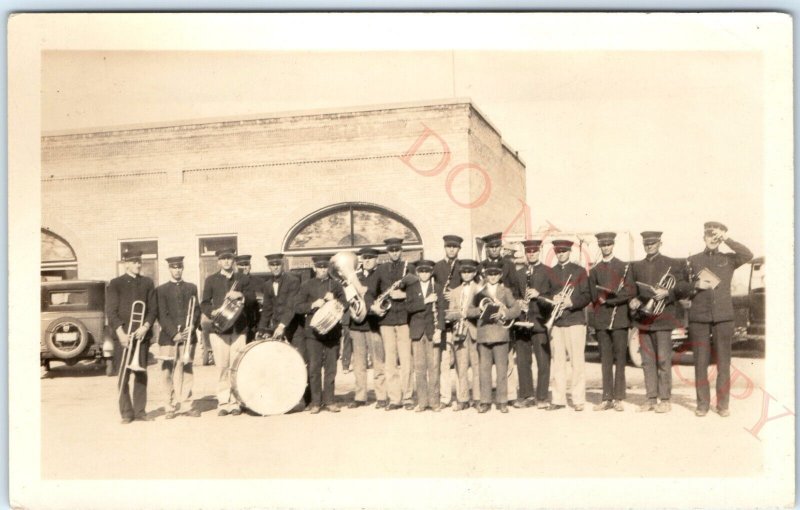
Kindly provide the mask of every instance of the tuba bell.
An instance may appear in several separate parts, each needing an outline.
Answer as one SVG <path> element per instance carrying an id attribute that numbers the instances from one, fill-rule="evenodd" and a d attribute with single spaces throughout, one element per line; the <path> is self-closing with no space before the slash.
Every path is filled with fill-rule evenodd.
<path id="1" fill-rule="evenodd" d="M 366 318 L 367 312 L 367 308 L 364 296 L 367 290 L 359 280 L 356 272 L 357 262 L 357 256 L 354 252 L 344 251 L 336 254 L 330 259 L 329 273 L 331 277 L 336 279 L 342 284 L 352 319 L 357 322 L 363 322 Z"/>

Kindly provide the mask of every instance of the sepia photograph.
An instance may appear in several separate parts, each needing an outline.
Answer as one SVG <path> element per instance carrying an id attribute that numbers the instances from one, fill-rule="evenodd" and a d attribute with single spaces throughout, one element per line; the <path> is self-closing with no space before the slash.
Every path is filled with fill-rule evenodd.
<path id="1" fill-rule="evenodd" d="M 18 14 L 9 19 L 9 221 L 11 505 L 20 508 L 282 508 L 793 507 L 795 498 L 792 19 L 780 13 L 386 14 L 74 14 Z"/>

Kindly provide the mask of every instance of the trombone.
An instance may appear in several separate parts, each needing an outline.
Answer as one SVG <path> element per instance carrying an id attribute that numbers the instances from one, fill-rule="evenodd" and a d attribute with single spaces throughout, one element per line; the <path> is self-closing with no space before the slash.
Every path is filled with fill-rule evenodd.
<path id="1" fill-rule="evenodd" d="M 144 319 L 146 306 L 144 301 L 139 300 L 132 303 L 130 316 L 127 333 L 128 341 L 128 345 L 124 348 L 121 360 L 121 365 L 119 373 L 118 384 L 119 397 L 122 396 L 123 383 L 128 375 L 128 371 L 141 372 L 146 371 L 146 368 L 141 366 L 139 362 L 141 346 L 144 339 L 137 339 L 132 337 L 132 334 L 144 324 Z"/>
<path id="2" fill-rule="evenodd" d="M 195 329 L 194 320 L 194 314 L 196 306 L 196 297 L 192 296 L 189 302 L 186 321 L 186 325 L 184 331 L 186 338 L 184 345 L 183 362 L 184 364 L 188 364 L 192 362 L 191 349 L 191 339 Z M 176 348 L 176 362 L 178 357 L 177 350 L 177 345 Z"/>

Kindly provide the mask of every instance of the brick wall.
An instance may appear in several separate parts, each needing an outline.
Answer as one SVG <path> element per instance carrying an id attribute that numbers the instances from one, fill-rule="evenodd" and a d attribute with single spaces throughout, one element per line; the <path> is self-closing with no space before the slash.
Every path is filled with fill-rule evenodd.
<path id="1" fill-rule="evenodd" d="M 253 271 L 267 270 L 264 254 L 282 250 L 291 227 L 315 212 L 337 203 L 362 202 L 378 205 L 402 215 L 419 230 L 427 258 L 443 257 L 441 235 L 455 233 L 467 239 L 484 232 L 491 214 L 499 214 L 501 224 L 508 213 L 502 201 L 492 201 L 489 209 L 477 211 L 459 207 L 450 199 L 445 183 L 447 169 L 435 176 L 421 176 L 400 159 L 428 126 L 447 143 L 447 148 L 431 136 L 408 163 L 419 169 L 429 169 L 449 153 L 451 165 L 477 158 L 483 163 L 502 162 L 503 152 L 488 150 L 500 140 L 489 125 L 473 131 L 474 111 L 468 101 L 343 113 L 331 113 L 50 136 L 42 137 L 42 183 L 43 225 L 68 240 L 77 253 L 80 278 L 110 279 L 116 275 L 120 239 L 158 239 L 160 281 L 165 281 L 168 275 L 164 257 L 179 254 L 186 256 L 186 280 L 197 281 L 199 273 L 199 238 L 206 235 L 236 234 L 240 253 L 253 254 Z M 524 179 L 511 178 L 506 189 L 505 175 L 514 176 L 504 165 L 497 166 L 503 174 L 493 184 L 499 195 L 509 192 L 524 197 Z M 471 181 L 464 178 L 454 183 L 453 194 L 466 193 Z M 462 256 L 472 256 L 471 246 L 465 246 Z"/>

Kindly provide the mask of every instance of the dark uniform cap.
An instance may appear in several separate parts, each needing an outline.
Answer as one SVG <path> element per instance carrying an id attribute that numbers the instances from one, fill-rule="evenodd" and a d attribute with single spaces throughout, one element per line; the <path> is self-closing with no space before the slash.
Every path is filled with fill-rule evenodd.
<path id="1" fill-rule="evenodd" d="M 425 271 L 432 271 L 435 263 L 431 260 L 425 259 L 421 259 L 415 262 L 417 272 L 421 270 Z"/>
<path id="2" fill-rule="evenodd" d="M 541 240 L 523 240 L 522 245 L 524 246 L 525 252 L 534 252 L 539 251 L 541 246 L 542 242 Z"/>
<path id="3" fill-rule="evenodd" d="M 476 260 L 470 259 L 459 259 L 460 266 L 459 267 L 460 272 L 476 272 L 478 264 Z"/>
<path id="4" fill-rule="evenodd" d="M 142 251 L 134 249 L 126 251 L 123 255 L 123 261 L 141 261 L 142 255 Z"/>
<path id="5" fill-rule="evenodd" d="M 183 263 L 184 257 L 182 256 L 175 256 L 173 257 L 168 257 L 165 259 L 168 264 L 169 267 L 183 267 Z"/>
<path id="6" fill-rule="evenodd" d="M 445 246 L 451 246 L 460 247 L 463 242 L 463 238 L 459 236 L 455 235 L 444 235 L 443 238 Z"/>
<path id="7" fill-rule="evenodd" d="M 569 251 L 573 245 L 573 241 L 567 240 L 554 240 L 552 243 L 553 247 L 556 252 L 560 252 Z"/>
<path id="8" fill-rule="evenodd" d="M 400 248 L 402 247 L 403 239 L 399 238 L 388 238 L 384 240 L 385 246 L 386 244 L 387 249 L 392 248 Z"/>
<path id="9" fill-rule="evenodd" d="M 330 257 L 329 255 L 316 255 L 312 257 L 313 264 L 314 262 L 315 267 L 329 267 Z"/>
<path id="10" fill-rule="evenodd" d="M 365 259 L 369 259 L 378 257 L 379 251 L 373 248 L 365 247 L 358 250 L 357 255 L 358 255 Z"/>
<path id="11" fill-rule="evenodd" d="M 498 260 L 491 260 L 485 262 L 484 267 L 484 272 L 487 274 L 501 274 L 503 271 L 503 265 L 502 261 Z"/>
<path id="12" fill-rule="evenodd" d="M 284 257 L 285 256 L 281 253 L 277 253 L 273 254 L 269 254 L 265 256 L 268 262 L 282 262 Z"/>
<path id="13" fill-rule="evenodd" d="M 641 234 L 644 244 L 652 244 L 661 241 L 662 232 L 658 231 L 642 231 Z"/>
<path id="14" fill-rule="evenodd" d="M 251 255 L 239 255 L 235 257 L 235 261 L 237 265 L 250 265 Z"/>
<path id="15" fill-rule="evenodd" d="M 609 232 L 601 232 L 594 235 L 597 239 L 599 246 L 605 246 L 613 244 L 617 233 Z"/>
<path id="16" fill-rule="evenodd" d="M 218 259 L 229 258 L 233 258 L 234 256 L 234 250 L 230 248 L 227 248 L 219 250 L 216 251 L 216 255 Z"/>
<path id="17" fill-rule="evenodd" d="M 494 247 L 502 245 L 502 235 L 501 231 L 496 233 L 490 234 L 483 237 L 483 240 L 488 247 Z"/>
<path id="18" fill-rule="evenodd" d="M 704 230 L 715 229 L 719 229 L 725 232 L 727 232 L 728 228 L 723 224 L 719 222 L 713 221 L 709 221 L 704 224 Z"/>

